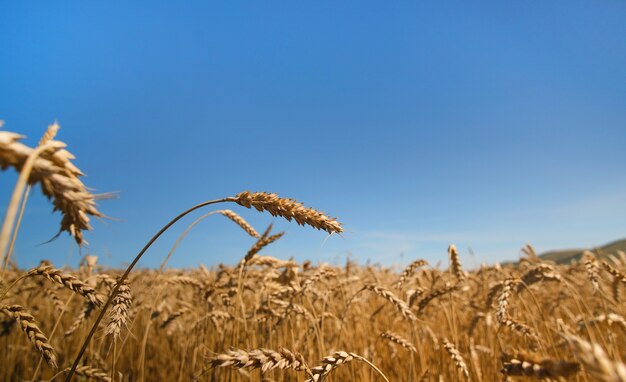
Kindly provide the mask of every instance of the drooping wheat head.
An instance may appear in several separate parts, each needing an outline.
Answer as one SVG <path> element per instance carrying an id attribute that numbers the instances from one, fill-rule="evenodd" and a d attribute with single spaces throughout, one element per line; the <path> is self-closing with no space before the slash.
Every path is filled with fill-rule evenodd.
<path id="1" fill-rule="evenodd" d="M 259 212 L 266 211 L 275 216 L 280 216 L 290 221 L 293 219 L 300 225 L 308 225 L 319 230 L 324 230 L 330 234 L 343 232 L 342 226 L 335 218 L 331 218 L 323 213 L 311 208 L 307 208 L 301 203 L 294 199 L 286 198 L 282 198 L 273 193 L 244 191 L 235 196 L 235 202 L 247 208 L 256 208 Z"/>
<path id="2" fill-rule="evenodd" d="M 27 312 L 25 308 L 19 305 L 1 305 L 0 310 L 14 319 L 18 324 L 29 339 L 29 340 L 37 349 L 41 354 L 48 365 L 53 368 L 57 369 L 57 359 L 53 348 L 49 343 L 48 339 L 37 325 L 33 316 Z"/>
<path id="3" fill-rule="evenodd" d="M 28 272 L 28 276 L 42 276 L 79 294 L 88 299 L 93 304 L 97 306 L 101 306 L 103 302 L 101 297 L 93 288 L 77 278 L 75 276 L 65 273 L 59 269 L 55 268 L 51 265 L 43 264 L 38 267 L 33 269 Z"/>

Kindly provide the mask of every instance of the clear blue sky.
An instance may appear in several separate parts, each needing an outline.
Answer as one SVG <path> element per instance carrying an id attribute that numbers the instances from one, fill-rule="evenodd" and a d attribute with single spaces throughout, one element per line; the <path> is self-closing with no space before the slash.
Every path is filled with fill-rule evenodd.
<path id="1" fill-rule="evenodd" d="M 427 2 L 318 1 L 138 2 L 40 2 L 3 2 L 0 6 L 0 119 L 6 120 L 5 129 L 26 134 L 32 146 L 55 118 L 63 126 L 57 138 L 66 142 L 86 176 L 85 183 L 98 191 L 121 191 L 119 200 L 101 202 L 101 211 L 120 220 L 94 223 L 88 251 L 100 256 L 103 263 L 117 265 L 129 260 L 169 218 L 199 201 L 232 195 L 245 189 L 278 192 L 339 217 L 347 231 L 343 237 L 332 236 L 230 205 L 261 230 L 271 222 L 288 234 L 265 252 L 278 257 L 342 262 L 348 253 L 361 262 L 405 263 L 416 257 L 445 262 L 447 245 L 455 242 L 468 265 L 516 258 L 522 245 L 531 241 L 539 250 L 600 245 L 626 235 L 626 3 L 621 1 Z M 29 203 L 17 246 L 17 260 L 25 267 L 47 258 L 58 264 L 76 265 L 80 258 L 75 244 L 66 234 L 51 244 L 37 245 L 55 235 L 60 218 L 37 190 Z M 180 247 L 171 265 L 184 266 L 237 261 L 254 242 L 231 223 L 218 216 L 198 225 Z M 146 267 L 158 264 L 192 216 L 166 235 L 141 263 Z M 0 200 L 4 209 L 16 178 L 13 171 L 0 174 Z"/>

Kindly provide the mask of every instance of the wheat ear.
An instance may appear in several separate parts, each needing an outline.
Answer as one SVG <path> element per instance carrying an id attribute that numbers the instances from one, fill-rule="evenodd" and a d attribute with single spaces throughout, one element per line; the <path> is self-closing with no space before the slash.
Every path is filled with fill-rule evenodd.
<path id="1" fill-rule="evenodd" d="M 586 341 L 577 336 L 569 334 L 564 334 L 565 339 L 568 341 L 575 355 L 584 365 L 586 370 L 595 380 L 605 382 L 626 382 L 626 366 L 621 362 L 611 360 L 606 354 L 600 345 Z"/>
<path id="2" fill-rule="evenodd" d="M 34 318 L 30 313 L 26 312 L 24 307 L 17 305 L 13 305 L 9 306 L 0 306 L 0 310 L 12 317 L 20 326 L 31 342 L 39 351 L 49 366 L 56 369 L 58 367 L 55 353 L 47 338 L 36 324 Z"/>
<path id="3" fill-rule="evenodd" d="M 259 238 L 260 236 L 258 232 L 244 219 L 241 216 L 230 210 L 226 209 L 227 210 L 222 210 L 216 211 L 226 217 L 238 225 L 244 230 L 251 236 L 255 238 Z"/>
<path id="4" fill-rule="evenodd" d="M 267 266 L 272 268 L 276 268 L 293 267 L 298 265 L 292 260 L 286 260 L 288 261 L 278 259 L 270 256 L 261 256 L 257 254 L 253 256 L 247 264 L 251 266 L 253 265 L 262 266 Z"/>
<path id="5" fill-rule="evenodd" d="M 539 262 L 541 261 L 534 248 L 530 243 L 527 243 L 521 250 L 527 257 L 529 261 L 534 263 Z"/>
<path id="6" fill-rule="evenodd" d="M 354 353 L 342 351 L 339 351 L 322 359 L 321 365 L 311 369 L 312 376 L 304 382 L 321 382 L 334 370 L 344 364 L 356 359 L 365 363 L 372 367 L 386 382 L 390 382 L 387 378 L 378 368 L 365 358 Z"/>
<path id="7" fill-rule="evenodd" d="M 112 380 L 109 373 L 101 369 L 96 368 L 89 366 L 78 366 L 75 371 L 76 374 L 84 377 L 93 379 L 98 381 L 107 382 L 111 382 Z M 62 373 L 66 373 L 70 372 L 71 368 L 67 368 L 62 371 Z"/>
<path id="8" fill-rule="evenodd" d="M 64 333 L 65 336 L 69 336 L 79 329 L 82 324 L 91 316 L 96 307 L 93 303 L 87 301 L 83 309 L 77 316 L 74 321 L 70 326 Z"/>
<path id="9" fill-rule="evenodd" d="M 465 278 L 465 274 L 462 269 L 462 267 L 457 249 L 455 245 L 451 244 L 448 249 L 448 252 L 451 270 L 457 281 L 463 281 Z"/>
<path id="10" fill-rule="evenodd" d="M 594 291 L 598 291 L 600 287 L 599 284 L 599 268 L 598 263 L 594 254 L 588 250 L 583 253 L 583 261 L 588 278 L 592 285 L 594 289 Z"/>
<path id="11" fill-rule="evenodd" d="M 532 328 L 522 323 L 516 321 L 511 318 L 508 311 L 509 300 L 514 288 L 522 281 L 515 278 L 509 278 L 504 281 L 498 300 L 498 306 L 496 312 L 496 317 L 499 324 L 530 337 L 534 341 L 538 342 L 538 338 Z"/>
<path id="12" fill-rule="evenodd" d="M 395 288 L 399 289 L 415 271 L 417 269 L 428 264 L 429 263 L 425 260 L 421 259 L 417 259 L 409 264 L 404 270 L 401 275 L 399 280 L 395 283 Z"/>
<path id="13" fill-rule="evenodd" d="M 101 296 L 98 295 L 94 289 L 72 275 L 64 273 L 60 270 L 50 265 L 43 264 L 38 267 L 31 270 L 26 274 L 29 276 L 42 276 L 79 294 L 86 298 L 93 304 L 97 306 L 101 306 L 103 302 Z"/>
<path id="14" fill-rule="evenodd" d="M 460 288 L 461 287 L 457 284 L 450 286 L 446 286 L 442 288 L 435 290 L 431 292 L 421 299 L 418 303 L 418 313 L 421 313 L 431 301 L 437 298 L 452 292 Z"/>
<path id="15" fill-rule="evenodd" d="M 342 226 L 335 218 L 331 218 L 323 213 L 311 208 L 307 208 L 301 203 L 293 199 L 287 198 L 282 198 L 273 193 L 244 191 L 235 196 L 235 202 L 247 208 L 256 208 L 259 212 L 266 211 L 275 216 L 280 216 L 290 221 L 293 219 L 300 225 L 308 225 L 319 230 L 324 230 L 330 234 L 343 232 Z"/>
<path id="16" fill-rule="evenodd" d="M 252 258 L 266 246 L 281 238 L 284 234 L 284 231 L 274 235 L 268 236 L 261 236 L 253 246 L 249 250 L 246 254 L 243 261 L 244 264 L 249 262 Z"/>
<path id="17" fill-rule="evenodd" d="M 120 282 L 123 282 L 145 253 L 159 237 L 178 221 L 188 214 L 205 206 L 225 202 L 234 202 L 249 208 L 254 207 L 260 211 L 266 210 L 281 216 L 288 220 L 294 219 L 301 224 L 307 224 L 319 229 L 324 229 L 331 233 L 335 232 L 339 233 L 343 231 L 341 224 L 321 213 L 304 207 L 299 203 L 292 200 L 278 198 L 275 194 L 243 192 L 234 197 L 230 197 L 202 202 L 187 209 L 176 216 L 167 223 L 150 239 L 133 259 L 120 278 Z M 112 291 L 82 344 L 66 378 L 67 382 L 71 380 L 73 374 L 96 331 L 108 307 L 118 290 L 119 284 Z M 241 266 L 240 276 L 243 269 Z"/>
<path id="18" fill-rule="evenodd" d="M 37 183 L 41 184 L 44 195 L 53 201 L 54 209 L 60 211 L 63 215 L 60 230 L 70 233 L 79 245 L 84 244 L 83 231 L 91 229 L 89 216 L 102 217 L 96 206 L 96 200 L 110 195 L 93 195 L 78 178 L 84 174 L 70 161 L 75 157 L 63 148 L 65 143 L 52 140 L 37 148 L 33 149 L 20 143 L 21 135 L 0 130 L 0 168 L 4 169 L 12 167 L 19 171 L 26 165 L 29 157 L 37 150 L 43 150 L 49 146 L 56 150 L 49 154 L 44 152 L 38 157 L 33 157 L 32 166 L 28 180 L 30 184 Z"/>
<path id="19" fill-rule="evenodd" d="M 525 286 L 527 287 L 531 285 L 540 281 L 554 281 L 561 282 L 561 276 L 557 274 L 555 270 L 552 266 L 545 264 L 539 264 L 525 272 L 521 277 L 522 282 L 517 285 L 516 289 L 519 291 Z"/>
<path id="20" fill-rule="evenodd" d="M 20 196 L 21 196 L 20 209 L 11 234 L 10 242 L 8 245 L 8 250 L 3 264 L 0 265 L 2 269 L 3 274 L 12 255 L 14 247 L 21 224 L 26 204 L 30 194 L 31 189 L 31 185 L 27 185 L 22 195 L 20 194 L 22 186 L 18 177 L 18 182 L 14 191 L 14 196 L 12 196 L 12 202 L 14 197 L 16 202 Z M 59 129 L 59 125 L 56 122 L 51 125 L 49 125 L 45 133 L 39 141 L 38 146 L 44 146 L 55 137 Z M 24 173 L 19 175 L 24 179 L 22 183 L 27 183 L 28 174 Z M 8 215 L 6 222 L 8 231 L 10 227 L 8 221 L 12 219 Z M 13 206 L 9 206 L 9 209 L 15 211 L 17 204 Z M 4 243 L 2 239 L 0 239 L 0 248 L 3 248 Z M 36 158 L 33 156 L 31 163 Z M 26 165 L 21 169 L 24 171 Z M 0 238 L 2 235 L 0 232 Z"/>
<path id="21" fill-rule="evenodd" d="M 305 293 L 303 292 L 321 279 L 335 276 L 336 272 L 331 268 L 327 266 L 320 266 L 315 273 L 308 278 L 302 283 L 300 293 Z"/>
<path id="22" fill-rule="evenodd" d="M 613 276 L 614 276 L 615 280 L 620 282 L 624 284 L 626 284 L 626 274 L 615 268 L 605 261 L 602 261 L 601 264 L 605 269 L 605 270 Z"/>
<path id="23" fill-rule="evenodd" d="M 201 282 L 196 279 L 192 277 L 181 275 L 179 276 L 174 276 L 170 278 L 168 278 L 166 282 L 169 284 L 175 284 L 189 286 L 199 291 L 200 291 L 204 290 L 204 286 Z"/>
<path id="24" fill-rule="evenodd" d="M 457 348 L 444 337 L 442 341 L 445 349 L 452 359 L 456 366 L 463 374 L 467 381 L 471 381 L 469 372 L 466 364 L 463 358 Z"/>
<path id="25" fill-rule="evenodd" d="M 282 370 L 291 369 L 298 371 L 305 371 L 310 374 L 309 369 L 301 354 L 281 347 L 278 351 L 261 348 L 248 351 L 237 349 L 232 349 L 223 354 L 219 354 L 209 360 L 210 367 L 222 367 L 249 368 L 253 369 L 260 368 L 263 373 L 277 368 Z"/>
<path id="26" fill-rule="evenodd" d="M 362 290 L 369 290 L 373 292 L 383 298 L 387 300 L 396 307 L 397 310 L 401 313 L 404 318 L 408 320 L 413 321 L 418 320 L 414 314 L 406 303 L 397 297 L 390 291 L 386 289 L 372 284 L 369 284 L 364 286 Z"/>
<path id="27" fill-rule="evenodd" d="M 573 374 L 577 373 L 580 369 L 580 363 L 559 360 L 547 359 L 537 359 L 536 357 L 520 352 L 514 356 L 504 353 L 501 357 L 503 365 L 501 372 L 505 375 L 510 376 L 529 376 L 541 379 L 552 378 L 557 379 L 562 378 L 566 378 Z"/>
<path id="28" fill-rule="evenodd" d="M 119 337 L 122 327 L 126 325 L 128 318 L 130 306 L 132 302 L 132 298 L 130 288 L 130 284 L 128 280 L 124 280 L 118 289 L 118 292 L 113 299 L 111 307 L 109 323 L 105 331 L 106 335 L 113 335 L 114 338 Z"/>
<path id="29" fill-rule="evenodd" d="M 398 335 L 392 332 L 388 331 L 381 333 L 381 337 L 397 344 L 412 352 L 416 352 L 417 350 L 415 346 L 409 341 Z"/>

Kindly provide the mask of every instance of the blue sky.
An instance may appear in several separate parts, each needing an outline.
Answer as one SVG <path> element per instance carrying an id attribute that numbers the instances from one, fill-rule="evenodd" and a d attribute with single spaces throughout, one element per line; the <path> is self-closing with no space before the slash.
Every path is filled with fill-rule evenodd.
<path id="1" fill-rule="evenodd" d="M 62 127 L 58 136 L 77 157 L 76 163 L 87 175 L 85 183 L 98 191 L 120 191 L 118 200 L 101 202 L 101 211 L 117 219 L 95 223 L 87 253 L 97 254 L 105 265 L 126 263 L 168 219 L 199 201 L 232 195 L 245 189 L 270 191 L 296 198 L 341 219 L 347 231 L 343 237 L 331 236 L 231 205 L 260 231 L 271 222 L 288 234 L 265 252 L 278 257 L 343 262 L 348 254 L 355 260 L 399 264 L 418 257 L 445 264 L 447 244 L 456 243 L 468 265 L 516 258 L 522 245 L 531 241 L 539 250 L 600 245 L 626 236 L 626 4 L 620 1 L 470 2 L 289 2 L 104 2 L 69 2 L 5 2 L 0 5 L 0 119 L 6 120 L 5 129 L 27 135 L 26 143 L 34 146 L 48 124 L 57 119 Z M 80 259 L 77 247 L 66 234 L 51 244 L 37 245 L 55 235 L 60 218 L 37 190 L 29 202 L 15 252 L 20 265 L 29 267 L 45 257 L 57 264 L 76 265 Z M 177 266 L 236 262 L 254 242 L 227 220 L 215 216 L 197 226 L 179 248 L 171 264 Z M 140 264 L 157 266 L 193 216 L 166 234 Z M 5 206 L 16 177 L 12 171 L 0 174 L 0 199 Z"/>

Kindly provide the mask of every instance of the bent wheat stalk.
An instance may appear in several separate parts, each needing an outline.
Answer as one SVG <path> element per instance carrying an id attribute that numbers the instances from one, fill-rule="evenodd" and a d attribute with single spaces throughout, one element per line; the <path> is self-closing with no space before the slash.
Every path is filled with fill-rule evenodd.
<path id="1" fill-rule="evenodd" d="M 235 196 L 206 201 L 191 207 L 178 215 L 161 228 L 146 244 L 136 256 L 119 279 L 102 308 L 89 333 L 83 343 L 66 378 L 66 382 L 70 382 L 79 363 L 105 314 L 107 309 L 132 270 L 146 252 L 159 237 L 178 221 L 190 213 L 206 206 L 226 202 L 233 202 L 249 208 L 253 206 L 260 211 L 266 210 L 275 216 L 282 216 L 290 222 L 292 218 L 302 225 L 306 224 L 318 229 L 323 229 L 330 233 L 335 232 L 339 233 L 343 231 L 340 223 L 322 213 L 310 208 L 306 208 L 300 203 L 292 199 L 280 198 L 275 194 L 259 193 L 251 193 L 247 191 Z"/>
<path id="2" fill-rule="evenodd" d="M 144 254 L 159 237 L 179 220 L 188 214 L 207 205 L 230 201 L 234 201 L 233 198 L 224 198 L 222 199 L 211 200 L 196 205 L 181 213 L 169 222 L 154 235 L 142 249 L 128 267 L 124 273 L 120 278 L 107 299 L 98 316 L 89 333 L 85 339 L 82 346 L 77 355 L 66 377 L 66 382 L 70 382 L 75 371 L 79 364 L 81 359 L 106 312 L 113 299 L 117 294 L 120 287 L 124 283 L 132 269 L 133 269 Z"/>
<path id="3" fill-rule="evenodd" d="M 163 273 L 166 264 L 173 254 L 179 245 L 186 235 L 190 232 L 192 228 L 203 220 L 211 216 L 216 214 L 220 214 L 226 217 L 237 224 L 251 236 L 257 238 L 261 237 L 252 226 L 240 216 L 234 212 L 230 210 L 217 210 L 205 214 L 201 216 L 191 223 L 179 237 L 174 244 L 166 257 L 162 263 L 159 269 L 159 273 Z"/>

